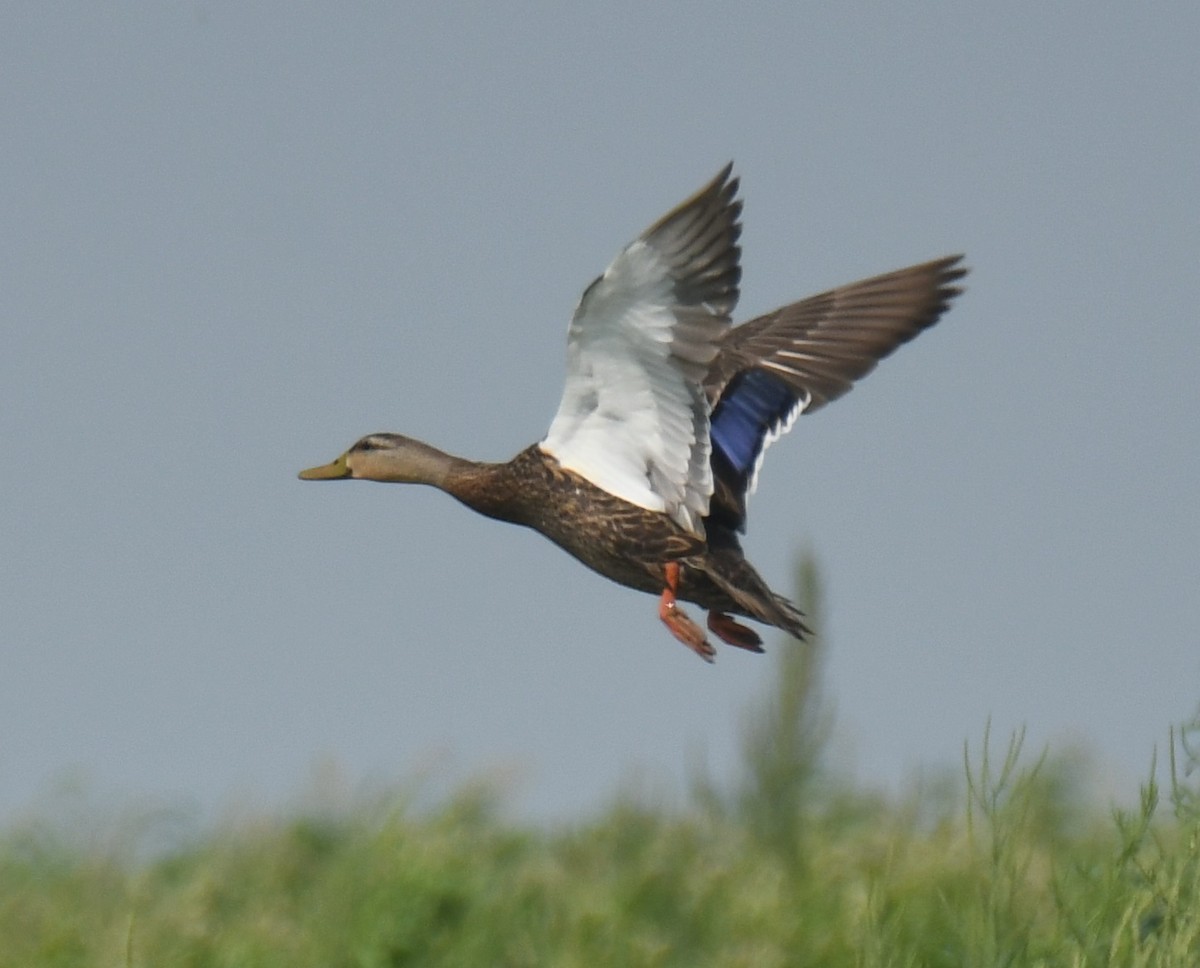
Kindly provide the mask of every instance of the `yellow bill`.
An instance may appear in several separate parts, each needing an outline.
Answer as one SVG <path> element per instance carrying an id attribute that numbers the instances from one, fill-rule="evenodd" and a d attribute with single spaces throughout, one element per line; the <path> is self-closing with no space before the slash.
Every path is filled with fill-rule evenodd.
<path id="1" fill-rule="evenodd" d="M 344 454 L 333 462 L 301 471 L 298 476 L 302 480 L 331 480 L 349 477 L 351 472 L 347 465 L 346 455 Z"/>

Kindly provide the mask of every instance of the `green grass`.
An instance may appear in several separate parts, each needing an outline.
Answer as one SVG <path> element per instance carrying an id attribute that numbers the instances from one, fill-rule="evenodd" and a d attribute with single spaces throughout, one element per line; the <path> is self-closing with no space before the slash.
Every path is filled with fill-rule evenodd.
<path id="1" fill-rule="evenodd" d="M 80 836 L 80 819 L 31 821 L 0 834 L 0 968 L 103 966 L 226 968 L 399 968 L 403 966 L 687 966 L 856 966 L 1065 966 L 1200 966 L 1200 796 L 1193 778 L 1200 721 L 1170 734 L 1167 789 L 1147 781 L 1133 809 L 1117 811 L 1090 794 L 1087 773 L 1077 755 L 1024 755 L 1020 736 L 965 749 L 963 771 L 892 798 L 856 788 L 827 768 L 823 749 L 830 721 L 818 689 L 823 648 L 819 640 L 804 648 L 777 649 L 777 692 L 756 705 L 745 726 L 741 777 L 722 785 L 698 769 L 687 805 L 667 810 L 626 797 L 567 827 L 530 827 L 507 820 L 498 799 L 481 786 L 466 789 L 435 807 L 418 808 L 408 790 L 372 797 L 346 807 L 299 809 L 281 817 L 234 820 L 170 849 L 145 849 L 160 830 L 143 820 L 95 826 L 90 836 Z M 819 615 L 819 589 L 810 566 L 800 583 L 809 614 Z"/>
<path id="2" fill-rule="evenodd" d="M 818 782 L 797 809 L 787 852 L 732 801 L 715 805 L 700 796 L 690 808 L 671 811 L 618 803 L 569 829 L 525 828 L 504 820 L 485 791 L 466 791 L 433 810 L 415 810 L 402 795 L 327 814 L 230 824 L 185 849 L 138 863 L 127 849 L 80 848 L 36 827 L 8 832 L 0 846 L 0 966 L 249 966 L 562 965 L 733 966 L 1200 965 L 1200 809 L 1177 772 L 1167 803 L 1147 784 L 1139 809 L 1113 814 L 1081 798 L 1071 758 L 1022 764 L 1014 741 L 999 764 L 976 756 L 964 799 L 939 790 L 892 801 Z"/>

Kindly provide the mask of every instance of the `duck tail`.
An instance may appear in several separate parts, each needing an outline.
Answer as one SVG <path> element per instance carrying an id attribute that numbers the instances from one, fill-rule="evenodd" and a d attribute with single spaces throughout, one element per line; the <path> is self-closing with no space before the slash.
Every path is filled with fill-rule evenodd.
<path id="1" fill-rule="evenodd" d="M 812 630 L 806 626 L 803 620 L 804 614 L 787 598 L 771 592 L 774 610 L 778 615 L 778 620 L 772 619 L 770 624 L 780 628 L 799 640 L 804 640 L 812 635 Z"/>
<path id="2" fill-rule="evenodd" d="M 784 631 L 802 641 L 813 633 L 803 622 L 804 615 L 790 600 L 773 592 L 762 578 L 742 555 L 739 549 L 729 547 L 710 551 L 705 564 L 705 570 L 710 579 L 736 603 L 745 615 Z"/>

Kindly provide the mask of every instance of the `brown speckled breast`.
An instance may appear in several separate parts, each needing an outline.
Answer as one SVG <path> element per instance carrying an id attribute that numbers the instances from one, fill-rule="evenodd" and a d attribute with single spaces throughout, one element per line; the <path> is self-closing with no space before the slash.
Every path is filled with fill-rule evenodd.
<path id="1" fill-rule="evenodd" d="M 485 515 L 535 529 L 590 568 L 613 581 L 655 595 L 664 590 L 663 564 L 674 560 L 682 563 L 680 597 L 712 608 L 749 614 L 718 588 L 698 566 L 709 551 L 706 541 L 685 531 L 665 514 L 640 508 L 601 489 L 561 466 L 535 444 L 523 451 L 506 464 L 473 465 L 456 473 L 447 490 L 464 503 Z"/>

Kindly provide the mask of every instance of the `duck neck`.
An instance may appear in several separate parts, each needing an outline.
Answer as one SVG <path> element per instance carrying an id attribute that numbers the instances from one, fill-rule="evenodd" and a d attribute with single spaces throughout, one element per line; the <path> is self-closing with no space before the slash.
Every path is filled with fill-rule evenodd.
<path id="1" fill-rule="evenodd" d="M 505 463 L 480 462 L 451 458 L 451 462 L 441 484 L 437 486 L 474 511 L 492 518 L 513 523 L 524 523 L 522 511 L 522 491 L 511 475 L 511 462 Z"/>

